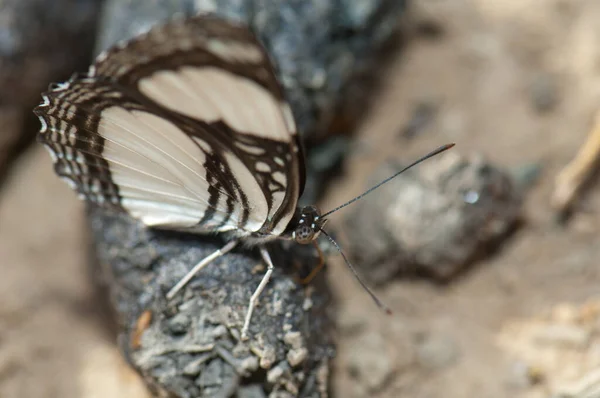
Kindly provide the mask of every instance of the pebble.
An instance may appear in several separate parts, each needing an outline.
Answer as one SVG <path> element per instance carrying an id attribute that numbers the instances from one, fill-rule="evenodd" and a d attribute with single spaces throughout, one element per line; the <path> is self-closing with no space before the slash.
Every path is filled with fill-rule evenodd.
<path id="1" fill-rule="evenodd" d="M 253 356 L 250 356 L 243 359 L 239 362 L 239 367 L 245 371 L 246 372 L 252 372 L 258 369 L 259 365 L 259 362 L 257 358 Z"/>
<path id="2" fill-rule="evenodd" d="M 288 367 L 288 365 L 284 363 L 281 363 L 269 370 L 267 374 L 267 382 L 272 383 L 274 383 L 281 379 L 281 378 Z"/>
<path id="3" fill-rule="evenodd" d="M 186 315 L 179 313 L 171 318 L 168 322 L 168 327 L 169 331 L 173 334 L 178 335 L 186 333 L 191 324 L 190 318 Z"/>
<path id="4" fill-rule="evenodd" d="M 260 361 L 259 363 L 261 368 L 266 369 L 268 369 L 272 367 L 274 362 L 276 359 L 276 354 L 275 349 L 271 346 L 266 346 L 262 351 L 261 355 L 260 356 Z"/>
<path id="5" fill-rule="evenodd" d="M 308 355 L 308 351 L 306 348 L 302 347 L 300 348 L 291 350 L 287 353 L 286 358 L 289 363 L 292 367 L 294 367 L 304 362 L 306 358 Z"/>
<path id="6" fill-rule="evenodd" d="M 197 384 L 202 387 L 211 386 L 215 386 L 221 378 L 221 375 L 223 371 L 223 366 L 222 362 L 218 361 L 211 361 L 208 365 L 203 371 L 200 375 L 197 381 Z"/>
<path id="7" fill-rule="evenodd" d="M 295 349 L 299 348 L 303 346 L 302 336 L 300 332 L 296 331 L 294 332 L 290 332 L 286 333 L 283 339 L 285 343 L 289 345 L 293 348 Z"/>
<path id="8" fill-rule="evenodd" d="M 350 258 L 363 271 L 362 275 L 373 284 L 386 284 L 402 273 L 425 275 L 432 278 L 446 281 L 473 262 L 473 258 L 488 253 L 512 232 L 521 217 L 522 191 L 504 169 L 488 161 L 481 155 L 461 155 L 457 148 L 438 156 L 435 161 L 426 162 L 394 179 L 380 188 L 377 195 L 369 195 L 355 205 L 354 211 L 343 219 Z M 384 179 L 401 169 L 399 164 L 383 163 L 370 179 L 373 183 Z"/>
<path id="9" fill-rule="evenodd" d="M 228 332 L 227 328 L 223 325 L 219 325 L 211 329 L 210 334 L 212 339 L 217 339 L 220 337 L 227 336 Z"/>

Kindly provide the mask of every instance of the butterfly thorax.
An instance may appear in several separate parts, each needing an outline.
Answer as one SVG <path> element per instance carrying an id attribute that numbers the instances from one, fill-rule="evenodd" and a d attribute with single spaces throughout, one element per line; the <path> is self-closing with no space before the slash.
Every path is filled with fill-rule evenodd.
<path id="1" fill-rule="evenodd" d="M 317 207 L 313 205 L 309 205 L 301 208 L 297 208 L 296 211 L 284 233 L 283 237 L 293 240 L 301 244 L 306 244 L 310 243 L 316 239 L 327 220 L 321 217 L 321 213 Z"/>

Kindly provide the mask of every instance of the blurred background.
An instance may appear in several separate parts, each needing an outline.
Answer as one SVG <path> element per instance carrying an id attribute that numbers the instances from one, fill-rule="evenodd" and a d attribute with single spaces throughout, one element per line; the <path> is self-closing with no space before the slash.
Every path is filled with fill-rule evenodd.
<path id="1" fill-rule="evenodd" d="M 594 173 L 600 142 L 600 2 L 593 0 L 414 0 L 403 4 L 393 19 L 397 27 L 367 70 L 378 78 L 376 88 L 368 91 L 368 110 L 357 120 L 346 110 L 328 118 L 327 128 L 309 137 L 315 154 L 338 131 L 353 131 L 343 136 L 343 166 L 340 176 L 329 180 L 319 203 L 326 210 L 358 194 L 399 163 L 404 164 L 449 141 L 458 146 L 395 185 L 393 198 L 387 193 L 331 218 L 340 240 L 363 274 L 369 274 L 379 296 L 396 311 L 391 318 L 378 313 L 338 257 L 332 258 L 326 272 L 336 300 L 335 329 L 336 358 L 330 372 L 331 393 L 337 397 L 600 397 L 600 193 Z M 54 176 L 49 155 L 32 141 L 39 126 L 30 111 L 49 82 L 64 79 L 76 70 L 84 70 L 92 58 L 102 4 L 98 1 L 0 1 L 0 392 L 0 397 L 150 397 L 137 375 L 128 369 L 115 344 L 89 276 L 89 239 L 82 206 L 68 186 Z M 361 246 L 360 214 L 375 223 L 361 233 L 385 237 L 390 247 Z M 54 24 L 60 14 L 69 15 L 64 24 Z M 376 218 L 376 208 L 392 225 Z"/>

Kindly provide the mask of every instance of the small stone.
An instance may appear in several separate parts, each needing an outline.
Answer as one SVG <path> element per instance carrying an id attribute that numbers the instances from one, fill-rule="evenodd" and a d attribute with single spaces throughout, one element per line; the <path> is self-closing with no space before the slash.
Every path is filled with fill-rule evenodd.
<path id="1" fill-rule="evenodd" d="M 294 367 L 304 362 L 307 356 L 308 356 L 308 352 L 307 349 L 302 347 L 303 348 L 293 349 L 288 352 L 286 356 L 287 360 L 292 367 Z"/>
<path id="2" fill-rule="evenodd" d="M 223 372 L 223 363 L 218 361 L 211 361 L 208 365 L 203 371 L 198 378 L 197 383 L 200 387 L 203 387 L 219 385 L 219 381 Z"/>
<path id="3" fill-rule="evenodd" d="M 242 359 L 239 363 L 239 367 L 245 371 L 247 372 L 251 372 L 257 370 L 259 366 L 259 362 L 257 358 L 253 356 L 249 356 L 249 357 Z"/>
<path id="4" fill-rule="evenodd" d="M 213 339 L 217 339 L 220 337 L 226 336 L 228 333 L 227 328 L 223 325 L 219 325 L 217 326 L 211 330 L 210 334 Z"/>
<path id="5" fill-rule="evenodd" d="M 293 348 L 295 349 L 299 348 L 303 346 L 303 342 L 301 333 L 297 331 L 296 332 L 292 332 L 286 333 L 286 334 L 283 339 L 285 343 L 289 345 Z"/>
<path id="6" fill-rule="evenodd" d="M 431 370 L 438 370 L 447 367 L 456 362 L 459 355 L 458 348 L 455 341 L 451 337 L 444 335 L 429 335 L 417 346 L 417 360 L 420 365 Z"/>
<path id="7" fill-rule="evenodd" d="M 189 317 L 183 314 L 179 313 L 171 318 L 168 322 L 167 326 L 169 330 L 172 334 L 178 335 L 185 334 L 190 326 L 191 322 Z"/>
<path id="8" fill-rule="evenodd" d="M 313 304 L 312 298 L 308 297 L 307 296 L 303 302 L 303 303 L 302 307 L 304 311 L 308 311 L 312 308 Z"/>
<path id="9" fill-rule="evenodd" d="M 271 346 L 266 346 L 262 351 L 259 364 L 261 368 L 266 369 L 268 369 L 272 367 L 275 360 L 276 360 L 276 356 L 275 349 Z"/>
<path id="10" fill-rule="evenodd" d="M 402 174 L 380 188 L 377 195 L 370 195 L 359 201 L 344 220 L 350 256 L 356 266 L 363 269 L 363 276 L 375 285 L 388 283 L 401 273 L 425 275 L 440 280 L 449 280 L 467 265 L 472 263 L 474 257 L 486 253 L 510 235 L 518 223 L 522 209 L 522 191 L 507 172 L 477 155 L 461 156 L 458 151 L 453 149 Z M 367 186 L 371 186 L 400 170 L 402 165 L 383 164 L 373 175 Z"/>
<path id="11" fill-rule="evenodd" d="M 274 384 L 282 377 L 284 373 L 287 369 L 287 365 L 283 364 L 285 363 L 281 363 L 269 370 L 267 374 L 267 381 L 270 383 Z"/>

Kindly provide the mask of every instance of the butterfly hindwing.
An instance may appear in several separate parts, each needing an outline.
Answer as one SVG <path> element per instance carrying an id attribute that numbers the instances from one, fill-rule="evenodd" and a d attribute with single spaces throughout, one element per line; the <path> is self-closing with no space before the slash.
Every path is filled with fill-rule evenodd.
<path id="1" fill-rule="evenodd" d="M 167 23 L 100 55 L 86 76 L 55 86 L 44 95 L 44 101 L 35 111 L 43 124 L 39 138 L 53 155 L 56 172 L 67 181 L 85 198 L 103 206 L 126 211 L 149 226 L 205 232 L 236 231 L 239 235 L 272 236 L 283 232 L 294 212 L 304 179 L 301 148 L 299 144 L 291 111 L 284 99 L 272 66 L 264 49 L 248 29 L 219 19 L 203 16 Z"/>

